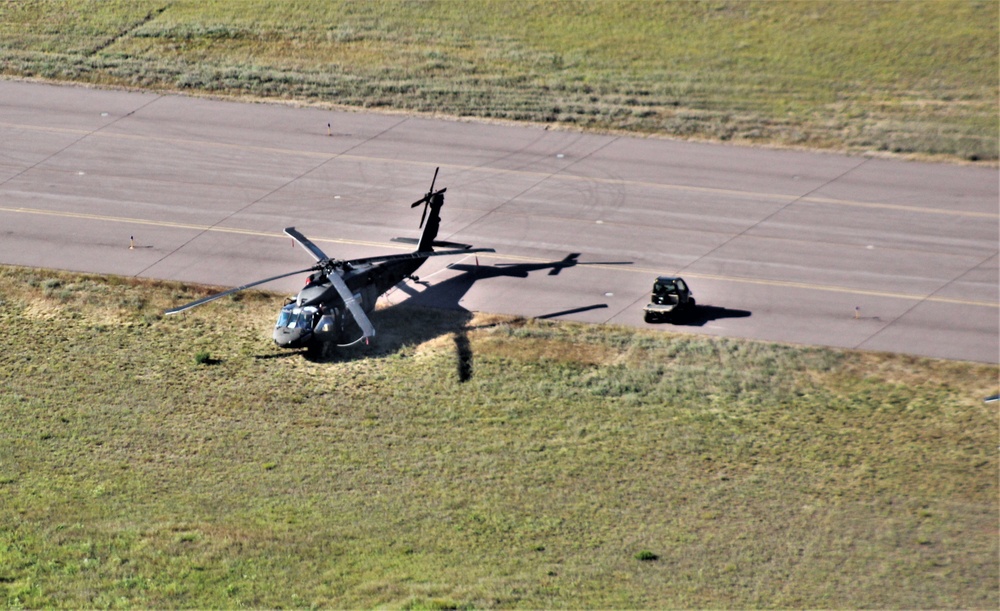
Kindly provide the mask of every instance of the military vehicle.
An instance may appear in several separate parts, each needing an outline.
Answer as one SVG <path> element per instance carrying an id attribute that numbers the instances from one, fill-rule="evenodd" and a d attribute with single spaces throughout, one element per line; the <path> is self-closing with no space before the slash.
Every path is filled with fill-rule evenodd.
<path id="1" fill-rule="evenodd" d="M 650 323 L 671 320 L 690 312 L 696 307 L 696 302 L 686 282 L 681 277 L 661 276 L 656 278 L 652 289 L 650 303 L 644 307 L 644 321 Z"/>

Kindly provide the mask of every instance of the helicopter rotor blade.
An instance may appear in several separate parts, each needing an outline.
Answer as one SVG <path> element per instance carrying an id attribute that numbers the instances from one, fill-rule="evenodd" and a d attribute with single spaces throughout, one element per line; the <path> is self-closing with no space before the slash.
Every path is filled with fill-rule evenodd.
<path id="1" fill-rule="evenodd" d="M 425 221 L 429 204 L 429 198 L 425 203 L 422 213 L 422 215 L 420 223 L 418 227 L 418 229 L 422 229 L 423 225 Z"/>
<path id="2" fill-rule="evenodd" d="M 172 315 L 235 293 L 259 285 L 294 275 L 317 270 L 316 266 L 291 272 L 253 282 L 199 299 L 194 301 L 165 311 L 163 315 Z"/>
<path id="3" fill-rule="evenodd" d="M 341 262 L 346 267 L 354 267 L 368 264 L 418 259 L 437 256 L 445 256 L 464 255 L 478 253 L 488 253 L 497 252 L 492 248 L 462 248 L 464 249 L 432 251 L 419 251 L 355 259 Z"/>
<path id="4" fill-rule="evenodd" d="M 444 256 L 465 255 L 483 252 L 496 252 L 491 248 L 471 248 L 465 249 L 404 253 L 363 258 L 342 262 L 343 266 L 360 265 L 384 262 L 420 259 L 436 256 Z M 253 282 L 202 298 L 186 304 L 165 311 L 164 315 L 176 314 L 249 288 L 294 275 L 323 269 L 320 265 L 294 271 Z M 337 273 L 333 272 L 327 275 L 364 331 L 370 336 L 374 336 L 374 329 L 367 317 L 358 305 L 346 285 Z"/>
<path id="5" fill-rule="evenodd" d="M 318 262 L 329 259 L 329 257 L 316 245 L 293 227 L 288 227 L 284 229 L 284 233 L 291 237 L 303 247 Z"/>
<path id="6" fill-rule="evenodd" d="M 334 273 L 327 276 L 343 300 L 344 304 L 351 313 L 361 329 L 365 338 L 371 337 L 375 336 L 375 329 L 371 322 L 342 278 L 338 274 Z"/>

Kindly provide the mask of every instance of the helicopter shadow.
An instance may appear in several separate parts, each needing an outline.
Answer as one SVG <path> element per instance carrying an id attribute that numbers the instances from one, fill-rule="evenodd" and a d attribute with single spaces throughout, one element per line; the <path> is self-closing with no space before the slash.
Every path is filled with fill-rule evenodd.
<path id="1" fill-rule="evenodd" d="M 727 308 L 718 306 L 704 305 L 699 304 L 689 311 L 675 317 L 671 320 L 663 322 L 677 326 L 685 326 L 698 327 L 703 326 L 708 322 L 721 319 L 732 318 L 743 318 L 752 316 L 752 312 L 745 310 Z"/>
<path id="2" fill-rule="evenodd" d="M 413 346 L 451 334 L 455 349 L 458 378 L 462 383 L 472 378 L 474 373 L 474 355 L 467 333 L 474 328 L 470 326 L 474 314 L 461 305 L 462 299 L 477 282 L 499 277 L 528 278 L 533 272 L 546 271 L 549 276 L 557 275 L 565 269 L 578 265 L 597 264 L 579 261 L 580 253 L 571 253 L 561 260 L 541 263 L 524 263 L 488 265 L 452 264 L 447 268 L 460 273 L 436 284 L 420 281 L 413 283 L 425 287 L 420 292 L 407 284 L 400 284 L 396 288 L 408 296 L 405 301 L 374 311 L 370 318 L 379 332 L 372 344 L 337 350 L 322 358 L 307 354 L 306 358 L 315 362 L 334 363 L 354 360 L 359 358 L 384 357 L 397 353 L 407 346 Z M 605 303 L 587 305 L 544 315 L 537 318 L 551 318 L 608 307 Z M 603 265 L 628 265 L 632 262 L 598 262 Z"/>
<path id="3" fill-rule="evenodd" d="M 429 307 L 453 309 L 464 309 L 459 303 L 476 282 L 499 277 L 526 278 L 533 272 L 548 270 L 547 276 L 557 276 L 565 269 L 581 265 L 631 265 L 633 262 L 582 262 L 578 260 L 582 253 L 570 253 L 561 260 L 541 263 L 501 263 L 493 265 L 473 265 L 462 263 L 448 265 L 448 269 L 462 273 L 419 292 L 405 285 L 399 285 L 400 290 L 408 294 L 409 298 L 405 303 Z M 608 304 L 592 304 L 545 315 L 538 318 L 551 318 L 606 307 Z"/>

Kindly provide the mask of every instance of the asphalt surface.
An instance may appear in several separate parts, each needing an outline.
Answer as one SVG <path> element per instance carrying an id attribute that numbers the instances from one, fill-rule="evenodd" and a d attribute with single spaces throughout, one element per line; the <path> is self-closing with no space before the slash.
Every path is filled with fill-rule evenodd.
<path id="1" fill-rule="evenodd" d="M 408 250 L 389 238 L 418 235 L 419 211 L 408 206 L 427 191 L 436 166 L 441 168 L 437 186 L 448 188 L 440 238 L 496 248 L 497 255 L 431 260 L 420 270 L 422 282 L 393 291 L 383 299 L 392 304 L 409 298 L 436 306 L 643 327 L 642 310 L 655 275 L 680 274 L 688 280 L 701 307 L 692 319 L 657 329 L 998 363 L 1000 359 L 999 202 L 997 169 L 557 131 L 534 126 L 509 126 L 265 104 L 244 104 L 189 97 L 0 81 L 0 263 L 233 286 L 311 265 L 312 260 L 280 231 L 294 225 L 332 256 L 343 259 Z M 302 278 L 290 278 L 262 287 L 291 292 L 301 286 Z"/>

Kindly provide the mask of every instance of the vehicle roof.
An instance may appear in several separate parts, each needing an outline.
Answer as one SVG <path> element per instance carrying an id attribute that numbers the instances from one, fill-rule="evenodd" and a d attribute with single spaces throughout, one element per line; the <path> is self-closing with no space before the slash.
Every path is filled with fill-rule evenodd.
<path id="1" fill-rule="evenodd" d="M 682 279 L 678 276 L 658 276 L 656 280 L 662 283 L 674 282 L 675 280 Z"/>

